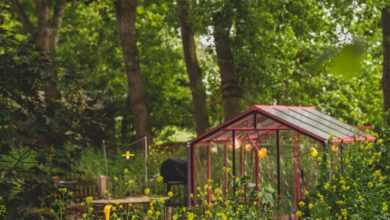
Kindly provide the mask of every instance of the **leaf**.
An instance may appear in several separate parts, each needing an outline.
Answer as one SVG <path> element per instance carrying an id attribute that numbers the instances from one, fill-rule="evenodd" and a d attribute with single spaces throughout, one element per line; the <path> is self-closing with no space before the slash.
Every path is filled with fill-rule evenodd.
<path id="1" fill-rule="evenodd" d="M 346 45 L 340 49 L 330 61 L 328 68 L 328 72 L 329 71 L 334 74 L 342 76 L 345 79 L 350 79 L 356 76 L 362 69 L 362 60 L 364 52 L 364 47 L 359 43 L 352 43 L 354 44 L 350 44 Z"/>

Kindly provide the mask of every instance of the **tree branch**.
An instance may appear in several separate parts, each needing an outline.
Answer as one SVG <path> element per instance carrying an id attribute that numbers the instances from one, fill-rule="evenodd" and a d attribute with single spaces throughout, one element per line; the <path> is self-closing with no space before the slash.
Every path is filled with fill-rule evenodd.
<path id="1" fill-rule="evenodd" d="M 53 15 L 50 21 L 51 33 L 51 49 L 54 50 L 57 40 L 58 32 L 62 24 L 64 13 L 65 8 L 66 4 L 66 0 L 57 0 L 55 6 L 54 10 Z"/>
<path id="2" fill-rule="evenodd" d="M 64 14 L 64 12 L 66 4 L 66 0 L 57 0 L 55 6 L 53 16 L 51 20 L 51 27 L 54 31 L 55 30 L 59 29 L 62 23 L 63 18 Z"/>
<path id="3" fill-rule="evenodd" d="M 11 0 L 11 6 L 12 6 L 14 10 L 13 10 L 17 15 L 18 16 L 23 28 L 24 32 L 25 32 L 34 36 L 35 32 L 34 31 L 34 27 L 21 3 L 20 4 L 19 0 Z"/>

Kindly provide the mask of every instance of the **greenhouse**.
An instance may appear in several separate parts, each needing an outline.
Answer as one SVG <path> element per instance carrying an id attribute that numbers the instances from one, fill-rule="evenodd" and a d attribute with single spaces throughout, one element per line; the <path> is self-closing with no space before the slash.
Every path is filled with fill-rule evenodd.
<path id="1" fill-rule="evenodd" d="M 198 137 L 190 142 L 188 154 L 188 190 L 191 196 L 197 194 L 199 190 L 206 188 L 209 202 L 213 200 L 212 187 L 203 187 L 208 185 L 219 186 L 226 196 L 238 190 L 233 183 L 235 179 L 245 177 L 250 182 L 245 190 L 261 191 L 265 187 L 273 189 L 278 203 L 286 210 L 294 210 L 302 199 L 306 190 L 319 181 L 319 160 L 328 161 L 330 166 L 343 166 L 343 152 L 353 143 L 359 141 L 375 141 L 375 137 L 367 134 L 359 129 L 338 120 L 310 106 L 255 105 L 245 112 Z M 188 205 L 195 205 L 193 197 L 188 196 Z M 329 150 L 333 154 L 324 154 Z"/>

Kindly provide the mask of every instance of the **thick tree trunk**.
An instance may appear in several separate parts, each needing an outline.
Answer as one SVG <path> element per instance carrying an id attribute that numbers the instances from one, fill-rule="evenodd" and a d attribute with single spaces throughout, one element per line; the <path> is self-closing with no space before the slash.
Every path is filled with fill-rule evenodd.
<path id="1" fill-rule="evenodd" d="M 383 40 L 383 68 L 382 85 L 384 100 L 385 120 L 385 124 L 390 127 L 390 5 L 389 7 L 385 7 L 382 11 L 382 18 Z"/>
<path id="2" fill-rule="evenodd" d="M 50 102 L 59 98 L 60 94 L 57 88 L 57 76 L 56 71 L 54 65 L 54 57 L 55 53 L 57 36 L 58 30 L 61 26 L 66 2 L 62 0 L 57 1 L 55 7 L 53 11 L 53 16 L 54 17 L 50 18 L 50 3 L 46 0 L 37 1 L 38 25 L 37 24 L 36 42 L 37 48 L 41 51 L 42 55 L 43 62 L 45 62 L 47 77 L 45 89 L 46 99 Z"/>
<path id="3" fill-rule="evenodd" d="M 209 126 L 206 98 L 205 89 L 202 80 L 202 76 L 201 69 L 198 62 L 196 51 L 196 46 L 194 38 L 194 34 L 190 24 L 189 18 L 190 8 L 190 2 L 187 0 L 177 0 L 177 10 L 180 23 L 181 35 L 184 55 L 187 71 L 190 81 L 192 96 L 193 113 L 195 120 L 197 134 L 200 135 L 206 131 Z"/>
<path id="4" fill-rule="evenodd" d="M 235 116 L 240 112 L 241 108 L 241 89 L 239 83 L 238 76 L 236 75 L 232 51 L 231 52 L 230 34 L 230 30 L 232 23 L 232 11 L 229 7 L 225 5 L 222 10 L 218 12 L 213 16 L 214 24 L 214 36 L 217 58 L 221 76 L 221 81 L 222 97 L 224 113 L 224 117 L 225 121 Z"/>
<path id="5" fill-rule="evenodd" d="M 137 0 L 116 0 L 116 10 L 120 39 L 124 57 L 125 68 L 128 80 L 128 95 L 130 98 L 131 108 L 134 115 L 134 125 L 137 138 L 140 138 L 146 136 L 150 139 L 150 136 L 148 113 L 144 97 L 144 90 L 139 65 L 139 59 L 137 47 L 136 31 L 135 27 L 136 21 L 136 14 Z"/>

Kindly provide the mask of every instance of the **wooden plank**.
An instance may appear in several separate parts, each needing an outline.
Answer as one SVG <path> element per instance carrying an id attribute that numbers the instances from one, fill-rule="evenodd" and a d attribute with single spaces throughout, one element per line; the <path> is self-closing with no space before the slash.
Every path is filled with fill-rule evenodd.
<path id="1" fill-rule="evenodd" d="M 114 199 L 105 199 L 93 200 L 92 203 L 96 205 L 103 204 L 129 204 L 144 203 L 148 203 L 152 201 L 153 200 L 163 199 L 165 201 L 169 199 L 169 197 L 158 197 L 140 196 L 136 196 L 134 197 L 129 197 Z"/>

